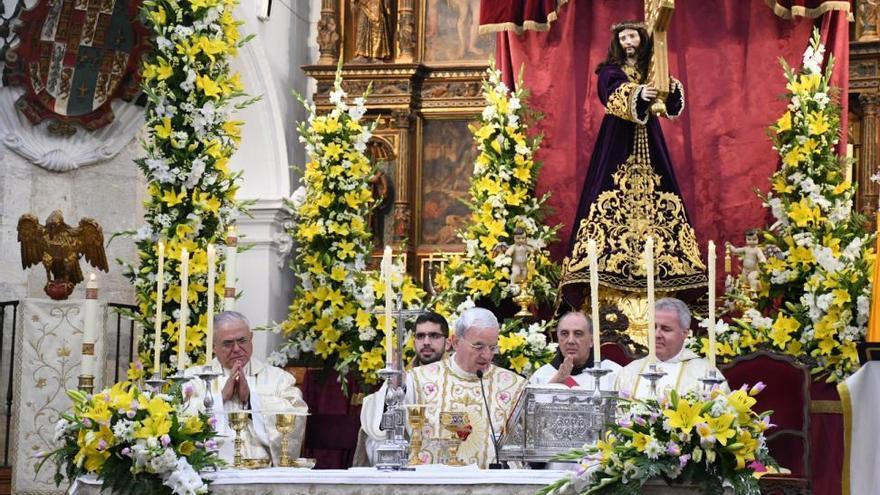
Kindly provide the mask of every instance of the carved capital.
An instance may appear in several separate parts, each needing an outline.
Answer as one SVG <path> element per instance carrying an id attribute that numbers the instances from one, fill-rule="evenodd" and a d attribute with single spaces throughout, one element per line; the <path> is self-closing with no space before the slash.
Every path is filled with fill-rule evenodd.
<path id="1" fill-rule="evenodd" d="M 873 93 L 859 93 L 859 102 L 863 111 L 865 116 L 871 115 L 872 116 L 876 116 L 877 111 L 878 103 L 880 103 L 880 95 Z"/>

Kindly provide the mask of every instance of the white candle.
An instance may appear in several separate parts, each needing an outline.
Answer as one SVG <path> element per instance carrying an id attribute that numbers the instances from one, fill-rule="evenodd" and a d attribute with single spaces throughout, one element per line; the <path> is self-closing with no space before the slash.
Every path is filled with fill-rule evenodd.
<path id="1" fill-rule="evenodd" d="M 236 285 L 235 272 L 236 265 L 235 265 L 237 250 L 237 236 L 236 238 L 234 227 L 229 227 L 227 232 L 226 245 L 225 279 L 224 302 L 224 310 L 231 311 L 235 309 L 235 289 Z"/>
<path id="2" fill-rule="evenodd" d="M 98 286 L 95 273 L 90 273 L 86 288 L 86 295 L 84 313 L 84 321 L 82 347 L 82 353 L 81 374 L 86 375 L 95 376 L 95 349 L 97 334 L 98 292 Z"/>
<path id="3" fill-rule="evenodd" d="M 155 306 L 154 323 L 154 329 L 155 333 L 154 340 L 154 349 L 153 370 L 154 374 L 160 374 L 160 366 L 162 342 L 163 315 L 164 269 L 164 259 L 165 247 L 164 242 L 160 241 L 158 245 L 158 270 L 156 284 L 157 282 L 157 298 Z"/>
<path id="4" fill-rule="evenodd" d="M 644 255 L 646 269 L 647 291 L 647 334 L 648 340 L 647 344 L 648 348 L 648 362 L 652 363 L 656 362 L 656 343 L 654 287 L 654 242 L 652 236 L 646 239 Z"/>
<path id="5" fill-rule="evenodd" d="M 206 333 L 206 364 L 210 364 L 213 357 L 213 330 L 214 302 L 215 296 L 214 292 L 215 286 L 215 248 L 213 244 L 209 244 L 207 248 L 207 262 L 208 266 L 207 271 L 207 318 L 206 322 L 207 326 Z"/>
<path id="6" fill-rule="evenodd" d="M 852 182 L 853 168 L 853 164 L 849 160 L 853 160 L 854 154 L 854 147 L 851 143 L 847 143 L 846 156 L 849 159 L 846 164 L 845 163 L 845 167 L 844 179 L 849 182 Z"/>
<path id="7" fill-rule="evenodd" d="M 189 254 L 186 248 L 182 248 L 180 258 L 180 269 L 181 273 L 179 321 L 177 368 L 181 372 L 185 369 L 186 353 L 186 341 L 187 327 L 189 319 L 188 302 L 188 271 L 189 273 L 188 260 Z"/>
<path id="8" fill-rule="evenodd" d="M 597 247 L 594 239 L 588 239 L 588 253 L 590 272 L 591 310 L 592 326 L 592 336 L 594 359 L 594 367 L 600 367 L 601 359 L 600 325 L 599 326 L 598 279 Z"/>
<path id="9" fill-rule="evenodd" d="M 389 366 L 392 362 L 392 291 L 393 291 L 391 278 L 392 264 L 392 251 L 390 246 L 386 246 L 383 255 L 381 267 L 381 275 L 384 282 L 385 303 L 384 312 L 385 345 L 386 349 L 386 362 Z"/>
<path id="10" fill-rule="evenodd" d="M 708 293 L 709 301 L 708 312 L 709 324 L 707 330 L 709 336 L 708 343 L 708 359 L 710 364 L 714 369 L 716 361 L 716 318 L 715 314 L 716 282 L 716 249 L 714 241 L 710 240 L 708 243 L 708 266 L 709 280 Z"/>

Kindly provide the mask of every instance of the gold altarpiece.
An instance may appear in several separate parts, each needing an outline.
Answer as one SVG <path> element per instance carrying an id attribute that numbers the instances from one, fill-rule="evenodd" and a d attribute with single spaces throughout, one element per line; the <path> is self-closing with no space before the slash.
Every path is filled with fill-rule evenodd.
<path id="1" fill-rule="evenodd" d="M 849 116 L 848 141 L 852 146 L 853 157 L 857 160 L 853 170 L 849 172 L 858 185 L 856 209 L 870 218 L 868 223 L 871 228 L 876 224 L 874 220 L 880 201 L 880 185 L 870 178 L 878 173 L 878 147 L 880 140 L 878 133 L 878 105 L 880 105 L 880 35 L 878 31 L 880 24 L 880 0 L 857 0 L 854 10 L 856 23 L 851 31 L 849 66 Z"/>
<path id="2" fill-rule="evenodd" d="M 338 61 L 342 61 L 343 87 L 350 96 L 358 96 L 371 86 L 367 104 L 369 119 L 380 119 L 367 152 L 385 175 L 388 186 L 388 208 L 380 213 L 381 219 L 374 234 L 376 254 L 381 254 L 382 245 L 392 245 L 396 254 L 404 255 L 411 273 L 424 282 L 443 260 L 442 253 L 463 252 L 455 233 L 467 221 L 468 209 L 458 200 L 466 198 L 476 151 L 468 126 L 484 108 L 480 85 L 489 59 L 494 55 L 495 38 L 491 35 L 478 36 L 479 0 L 323 0 L 317 35 L 320 57 L 317 64 L 302 67 L 318 83 L 313 99 L 319 112 L 330 110 L 329 97 Z"/>

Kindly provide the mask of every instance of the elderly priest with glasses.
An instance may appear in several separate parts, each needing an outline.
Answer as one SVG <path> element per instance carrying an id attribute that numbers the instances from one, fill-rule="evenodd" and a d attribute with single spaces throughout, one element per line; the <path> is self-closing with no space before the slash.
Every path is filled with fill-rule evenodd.
<path id="1" fill-rule="evenodd" d="M 475 464 L 484 469 L 496 461 L 493 432 L 499 435 L 525 386 L 526 380 L 514 372 L 492 365 L 493 358 L 497 352 L 500 327 L 497 319 L 490 310 L 475 307 L 465 310 L 455 324 L 455 332 L 450 339 L 454 352 L 439 361 L 412 369 L 407 375 L 406 397 L 409 404 L 424 404 L 426 421 L 422 433 L 425 442 L 419 456 L 423 463 L 442 463 L 446 450 L 441 443 L 426 441 L 432 438 L 451 438 L 451 433 L 445 431 L 440 419 L 443 412 L 466 412 L 470 431 L 457 450 L 457 460 L 464 464 Z"/>
<path id="2" fill-rule="evenodd" d="M 246 317 L 236 311 L 224 311 L 214 316 L 213 350 L 216 357 L 211 362 L 214 372 L 220 374 L 211 383 L 214 414 L 218 421 L 216 428 L 220 435 L 218 445 L 220 456 L 231 465 L 233 461 L 235 433 L 229 424 L 226 413 L 245 410 L 251 411 L 250 422 L 242 434 L 244 445 L 243 458 L 250 460 L 266 460 L 272 465 L 279 465 L 281 436 L 275 425 L 275 413 L 307 413 L 307 407 L 292 375 L 280 368 L 269 365 L 253 357 L 253 333 Z M 288 455 L 294 458 L 298 457 L 304 432 L 305 417 L 299 417 L 290 438 Z M 201 379 L 193 379 L 188 384 L 194 388 L 188 406 L 204 410 L 205 384 Z M 194 375 L 200 372 L 204 366 L 196 366 L 187 370 L 187 375 Z"/>

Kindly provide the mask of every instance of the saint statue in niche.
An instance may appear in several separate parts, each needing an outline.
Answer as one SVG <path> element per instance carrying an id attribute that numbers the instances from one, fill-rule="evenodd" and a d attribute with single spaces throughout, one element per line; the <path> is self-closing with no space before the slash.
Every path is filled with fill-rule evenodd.
<path id="1" fill-rule="evenodd" d="M 390 46 L 390 11 L 389 0 L 354 0 L 352 6 L 355 19 L 355 38 L 354 61 L 386 60 L 391 57 Z"/>

